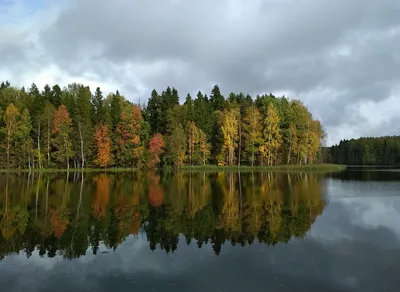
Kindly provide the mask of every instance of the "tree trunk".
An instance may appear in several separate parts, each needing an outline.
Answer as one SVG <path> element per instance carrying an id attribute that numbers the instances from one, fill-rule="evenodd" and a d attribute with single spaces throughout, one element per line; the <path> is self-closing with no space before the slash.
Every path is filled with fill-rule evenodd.
<path id="1" fill-rule="evenodd" d="M 252 159 L 251 166 L 254 166 L 254 151 L 255 153 L 254 148 L 254 142 L 251 144 L 253 145 L 252 150 Z"/>
<path id="2" fill-rule="evenodd" d="M 66 142 L 65 142 L 66 160 L 67 166 L 67 170 L 69 170 L 69 162 L 68 151 L 68 147 Z"/>
<path id="3" fill-rule="evenodd" d="M 9 167 L 10 157 L 10 153 L 11 135 L 10 130 L 8 127 L 7 134 L 7 169 L 11 168 Z"/>
<path id="4" fill-rule="evenodd" d="M 241 128 L 241 124 L 239 121 L 239 144 L 238 159 L 238 165 L 240 168 L 241 158 L 241 142 L 242 138 L 241 140 L 242 136 Z"/>
<path id="5" fill-rule="evenodd" d="M 309 162 L 307 161 L 308 155 L 308 144 L 309 134 L 310 126 L 310 122 L 308 122 L 307 125 L 307 129 L 306 144 L 306 149 L 305 153 L 304 162 L 306 164 Z"/>
<path id="6" fill-rule="evenodd" d="M 289 149 L 288 154 L 287 160 L 287 164 L 290 164 L 291 154 L 292 149 L 291 151 L 292 145 L 292 139 L 290 139 Z"/>
<path id="7" fill-rule="evenodd" d="M 50 161 L 51 163 L 50 158 L 50 118 L 48 118 L 48 122 L 47 124 L 48 128 L 47 135 L 47 160 L 48 158 L 47 164 L 49 168 L 50 166 Z"/>
<path id="8" fill-rule="evenodd" d="M 78 127 L 79 128 L 79 132 L 81 144 L 81 159 L 82 163 L 81 166 L 83 170 L 84 168 L 85 161 L 84 154 L 84 143 L 82 133 L 82 129 L 80 121 Z"/>
<path id="9" fill-rule="evenodd" d="M 191 139 L 191 135 L 190 131 L 191 131 L 189 127 L 189 154 L 190 164 L 192 167 L 192 152 Z"/>
<path id="10" fill-rule="evenodd" d="M 38 128 L 37 141 L 38 157 L 38 167 L 41 168 L 42 168 L 41 161 L 41 157 L 40 140 L 40 134 L 41 130 L 40 119 L 38 122 Z"/>

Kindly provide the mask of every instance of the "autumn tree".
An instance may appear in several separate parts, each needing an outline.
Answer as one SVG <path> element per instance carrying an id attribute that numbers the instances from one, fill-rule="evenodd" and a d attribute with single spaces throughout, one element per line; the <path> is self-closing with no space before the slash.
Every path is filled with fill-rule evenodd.
<path id="1" fill-rule="evenodd" d="M 110 136 L 109 138 L 108 126 L 104 124 L 100 124 L 102 125 L 97 125 L 95 129 L 95 142 L 97 149 L 97 155 L 96 164 L 100 166 L 105 168 L 109 165 L 111 157 Z"/>
<path id="2" fill-rule="evenodd" d="M 150 204 L 154 207 L 159 207 L 162 205 L 164 197 L 164 192 L 162 187 L 159 181 L 160 181 L 160 177 L 158 175 L 151 173 L 148 174 L 149 182 L 149 200 Z"/>
<path id="3" fill-rule="evenodd" d="M 211 147 L 207 140 L 206 134 L 201 130 L 199 128 L 198 132 L 199 150 L 201 156 L 202 164 L 205 165 L 209 158 L 211 151 L 210 149 Z"/>
<path id="4" fill-rule="evenodd" d="M 193 159 L 192 159 L 196 149 L 196 144 L 197 144 L 199 140 L 198 133 L 199 131 L 193 121 L 189 121 L 188 124 L 187 128 L 188 134 L 188 148 L 189 164 L 192 165 L 193 163 Z"/>
<path id="5" fill-rule="evenodd" d="M 42 166 L 41 140 L 41 122 L 40 118 L 43 110 L 45 101 L 43 96 L 47 93 L 41 94 L 38 88 L 34 82 L 29 89 L 29 95 L 32 101 L 30 108 L 30 114 L 34 125 L 33 130 L 36 135 L 35 139 L 36 143 L 36 149 L 35 156 L 37 157 L 38 167 L 41 168 Z"/>
<path id="6" fill-rule="evenodd" d="M 167 147 L 166 159 L 172 164 L 179 167 L 183 165 L 186 157 L 186 146 L 187 144 L 185 132 L 181 124 L 178 124 L 166 138 L 166 149 Z"/>
<path id="7" fill-rule="evenodd" d="M 160 157 L 164 152 L 164 142 L 163 137 L 161 134 L 157 133 L 152 136 L 149 142 L 149 150 L 148 167 L 153 168 L 157 166 L 157 165 L 160 161 Z"/>
<path id="8" fill-rule="evenodd" d="M 68 169 L 70 168 L 69 161 L 72 155 L 71 142 L 70 137 L 72 129 L 72 121 L 66 108 L 65 105 L 61 105 L 54 115 L 53 128 L 52 132 L 54 136 L 53 140 L 53 144 L 56 150 L 54 154 L 56 159 L 61 162 L 61 161 L 65 161 Z"/>
<path id="9" fill-rule="evenodd" d="M 230 109 L 222 112 L 221 119 L 221 129 L 224 137 L 223 150 L 224 156 L 228 165 L 233 165 L 235 158 L 235 151 L 237 147 L 238 135 L 238 125 L 239 111 L 236 109 Z"/>
<path id="10" fill-rule="evenodd" d="M 51 163 L 51 134 L 53 126 L 54 116 L 56 110 L 53 105 L 49 102 L 46 102 L 45 107 L 43 113 L 41 117 L 43 123 L 46 131 L 46 136 L 45 140 L 47 151 L 47 166 L 49 167 Z"/>
<path id="11" fill-rule="evenodd" d="M 279 117 L 277 112 L 272 102 L 268 107 L 266 117 L 264 121 L 263 141 L 260 147 L 260 151 L 265 159 L 266 159 L 269 166 L 275 161 L 276 163 L 276 153 L 279 148 L 281 144 L 281 137 L 279 125 Z"/>
<path id="12" fill-rule="evenodd" d="M 346 161 L 371 164 L 375 162 L 398 163 L 396 146 L 383 147 L 388 155 L 381 154 L 375 145 L 360 146 L 360 153 L 353 153 L 350 158 L 345 157 L 346 148 L 341 147 L 334 153 L 323 147 L 325 134 L 319 121 L 314 119 L 305 105 L 300 101 L 268 94 L 258 95 L 253 99 L 249 94 L 231 92 L 226 99 L 217 84 L 213 87 L 209 96 L 199 91 L 195 97 L 187 94 L 184 103 L 180 104 L 178 90 L 172 86 L 160 91 L 153 90 L 147 105 L 143 104 L 134 105 L 117 90 L 103 98 L 102 89 L 98 88 L 92 93 L 89 87 L 82 84 L 72 83 L 62 89 L 59 85 L 45 85 L 41 92 L 34 83 L 28 89 L 14 87 L 8 82 L 1 82 L 0 87 L 0 111 L 9 109 L 8 115 L 1 113 L 0 127 L 3 131 L 0 140 L 4 150 L 0 155 L 4 159 L 3 167 L 61 167 L 72 162 L 75 168 L 93 165 L 99 165 L 98 146 L 95 142 L 95 137 L 105 133 L 97 129 L 97 125 L 106 125 L 108 129 L 110 156 L 106 166 L 120 166 L 140 168 L 148 163 L 154 162 L 149 147 L 151 137 L 158 133 L 162 134 L 164 142 L 162 160 L 162 166 L 174 166 L 214 163 L 222 165 L 245 164 L 249 165 L 286 163 L 291 164 L 306 164 L 324 160 Z M 64 134 L 55 129 L 55 112 L 63 104 L 71 122 L 66 126 L 68 139 L 64 139 Z M 21 136 L 19 130 L 24 125 L 22 114 L 25 109 L 30 113 L 23 118 L 31 121 L 31 129 L 28 135 Z"/>
<path id="13" fill-rule="evenodd" d="M 92 204 L 92 214 L 97 218 L 102 218 L 106 217 L 107 211 L 107 207 L 109 203 L 109 199 L 110 195 L 109 193 L 110 185 L 110 179 L 108 175 L 104 174 L 99 174 L 93 179 L 96 183 L 96 191 L 94 194 Z"/>
<path id="14" fill-rule="evenodd" d="M 307 109 L 302 102 L 298 101 L 292 101 L 291 103 L 292 117 L 292 121 L 296 128 L 296 134 L 297 138 L 296 147 L 297 152 L 296 163 L 301 164 L 307 160 L 307 156 L 310 133 L 310 129 L 312 118 L 311 114 L 309 113 Z"/>
<path id="15" fill-rule="evenodd" d="M 75 118 L 76 126 L 75 128 L 79 137 L 80 145 L 80 153 L 81 167 L 84 168 L 85 164 L 86 158 L 90 156 L 90 152 L 93 141 L 92 123 L 91 114 L 92 116 L 91 99 L 91 93 L 89 87 L 88 87 L 79 84 L 76 96 L 76 111 Z"/>
<path id="16" fill-rule="evenodd" d="M 140 147 L 140 139 L 141 123 L 143 119 L 141 110 L 138 105 L 126 105 L 123 109 L 121 114 L 120 121 L 118 125 L 116 130 L 118 137 L 118 147 L 119 145 L 117 156 L 120 165 L 129 166 L 135 166 L 138 160 L 143 153 L 142 151 L 138 151 Z"/>
<path id="17" fill-rule="evenodd" d="M 4 128 L 6 142 L 7 162 L 7 169 L 11 168 L 10 167 L 10 163 L 11 151 L 17 138 L 16 133 L 17 135 L 19 121 L 20 117 L 20 113 L 13 103 L 11 103 L 6 109 L 3 118 L 5 125 L 5 130 Z"/>
<path id="18" fill-rule="evenodd" d="M 289 126 L 288 133 L 288 139 L 289 147 L 287 157 L 287 164 L 290 164 L 292 155 L 293 153 L 297 153 L 297 145 L 298 139 L 297 134 L 297 130 L 293 122 L 291 122 Z"/>
<path id="19" fill-rule="evenodd" d="M 247 109 L 244 116 L 243 121 L 244 139 L 245 137 L 246 152 L 249 153 L 249 160 L 252 166 L 254 165 L 259 145 L 262 141 L 262 128 L 261 115 L 259 111 L 256 107 L 252 106 Z"/>
<path id="20" fill-rule="evenodd" d="M 32 144 L 32 139 L 30 135 L 31 133 L 32 127 L 32 123 L 28 109 L 24 109 L 21 116 L 20 122 L 18 126 L 18 136 L 19 144 L 21 148 L 22 152 L 23 162 L 22 167 L 24 167 L 26 163 L 26 156 L 28 159 L 28 165 L 29 169 L 31 168 L 31 164 Z"/>
<path id="21" fill-rule="evenodd" d="M 316 160 L 318 154 L 320 150 L 321 144 L 321 139 L 324 135 L 324 134 L 323 130 L 319 121 L 313 120 L 310 124 L 310 129 L 308 137 L 307 152 L 306 160 L 305 163 L 311 163 Z"/>

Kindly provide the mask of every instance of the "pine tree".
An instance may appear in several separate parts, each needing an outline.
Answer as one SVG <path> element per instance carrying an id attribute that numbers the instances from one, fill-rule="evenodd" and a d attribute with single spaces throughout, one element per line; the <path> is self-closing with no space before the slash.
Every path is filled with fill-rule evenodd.
<path id="1" fill-rule="evenodd" d="M 92 120 L 91 93 L 89 87 L 80 86 L 78 90 L 76 104 L 76 113 L 75 118 L 76 124 L 75 129 L 77 129 L 77 133 L 79 138 L 80 144 L 80 151 L 81 167 L 84 168 L 85 166 L 85 161 L 87 157 L 90 157 L 93 142 L 92 125 Z"/>
<path id="2" fill-rule="evenodd" d="M 41 118 L 46 133 L 45 142 L 47 150 L 47 166 L 49 167 L 51 163 L 51 133 L 53 126 L 54 115 L 56 111 L 54 107 L 50 102 L 46 102 L 46 104 L 42 115 Z"/>
<path id="3" fill-rule="evenodd" d="M 211 93 L 210 98 L 210 102 L 212 106 L 214 111 L 223 111 L 225 108 L 225 99 L 221 93 L 218 85 L 215 85 L 212 90 Z"/>
<path id="4" fill-rule="evenodd" d="M 195 113 L 194 102 L 190 94 L 188 94 L 185 101 L 184 105 L 186 106 L 187 110 L 187 116 L 186 116 L 188 121 L 194 121 L 195 119 Z"/>
<path id="5" fill-rule="evenodd" d="M 154 89 L 151 94 L 151 96 L 148 102 L 147 111 L 148 111 L 151 129 L 151 133 L 155 133 L 160 132 L 160 126 L 161 120 L 160 122 L 161 103 L 161 99 L 156 90 Z"/>

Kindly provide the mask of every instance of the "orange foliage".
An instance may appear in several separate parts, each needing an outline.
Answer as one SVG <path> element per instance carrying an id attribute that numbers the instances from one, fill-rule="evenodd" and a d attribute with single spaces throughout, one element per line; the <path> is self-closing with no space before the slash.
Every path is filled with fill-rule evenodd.
<path id="1" fill-rule="evenodd" d="M 161 206 L 163 202 L 164 194 L 163 189 L 159 182 L 160 178 L 159 176 L 155 175 L 149 175 L 150 180 L 149 189 L 149 200 L 151 204 L 153 207 L 157 207 Z"/>
<path id="2" fill-rule="evenodd" d="M 124 145 L 127 143 L 132 143 L 136 145 L 140 143 L 140 136 L 141 122 L 143 119 L 141 109 L 138 105 L 133 105 L 135 106 L 128 107 L 122 112 L 120 118 L 120 122 L 117 127 L 117 132 L 120 136 L 120 144 Z"/>
<path id="3" fill-rule="evenodd" d="M 107 208 L 109 201 L 109 187 L 110 181 L 107 175 L 103 174 L 99 174 L 94 180 L 96 181 L 96 192 L 94 196 L 94 200 L 92 206 L 92 213 L 96 218 L 104 217 L 106 216 Z"/>
<path id="4" fill-rule="evenodd" d="M 54 116 L 53 129 L 53 133 L 57 133 L 61 131 L 65 127 L 69 127 L 72 125 L 72 121 L 66 107 L 62 104 L 59 108 L 55 113 Z"/>
<path id="5" fill-rule="evenodd" d="M 62 211 L 51 209 L 50 212 L 51 215 L 50 220 L 52 230 L 57 238 L 60 239 L 65 231 L 69 222 L 67 217 Z"/>
<path id="6" fill-rule="evenodd" d="M 150 156 L 148 162 L 148 166 L 152 168 L 153 167 L 154 167 L 158 164 L 160 160 L 160 156 L 163 152 L 164 144 L 163 136 L 161 134 L 157 133 L 151 137 L 149 144 L 149 150 Z"/>
<path id="7" fill-rule="evenodd" d="M 97 147 L 98 150 L 96 162 L 100 167 L 107 167 L 110 161 L 110 139 L 107 125 L 102 124 L 104 125 L 97 125 L 95 131 L 95 143 Z"/>

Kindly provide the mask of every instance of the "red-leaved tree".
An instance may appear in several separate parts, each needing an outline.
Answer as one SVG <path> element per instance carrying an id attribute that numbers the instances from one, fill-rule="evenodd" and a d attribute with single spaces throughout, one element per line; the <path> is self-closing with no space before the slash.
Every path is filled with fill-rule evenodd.
<path id="1" fill-rule="evenodd" d="M 164 151 L 164 143 L 163 136 L 159 133 L 155 133 L 151 138 L 149 144 L 149 152 L 148 167 L 153 168 L 157 166 L 157 165 L 160 161 L 160 155 L 162 155 Z"/>
<path id="2" fill-rule="evenodd" d="M 108 131 L 108 126 L 103 124 L 101 125 L 97 125 L 95 131 L 95 143 L 97 147 L 97 156 L 96 163 L 101 167 L 102 167 L 106 168 L 108 165 L 110 161 L 111 154 L 110 153 L 110 139 Z"/>

